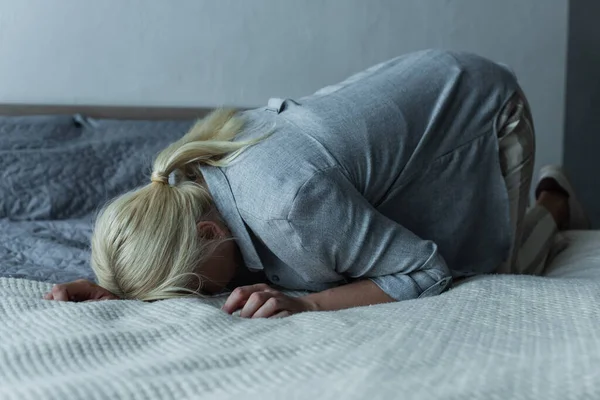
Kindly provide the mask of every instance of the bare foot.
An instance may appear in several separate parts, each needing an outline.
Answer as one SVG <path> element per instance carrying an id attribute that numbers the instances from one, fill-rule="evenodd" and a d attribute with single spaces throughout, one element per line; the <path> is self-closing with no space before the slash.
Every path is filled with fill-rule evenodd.
<path id="1" fill-rule="evenodd" d="M 559 229 L 564 230 L 581 230 L 590 229 L 590 222 L 581 204 L 578 200 L 573 188 L 562 167 L 557 165 L 547 165 L 540 169 L 539 179 L 536 189 L 536 198 L 541 206 L 547 208 L 554 218 Z M 565 201 L 568 206 L 568 212 L 562 208 Z M 542 192 L 552 193 L 552 197 L 547 194 L 542 197 Z"/>
<path id="2" fill-rule="evenodd" d="M 560 187 L 557 182 L 550 178 L 545 178 L 540 183 L 536 192 L 537 204 L 545 208 L 553 217 L 559 230 L 564 230 L 568 229 L 570 222 L 569 194 Z"/>
<path id="3" fill-rule="evenodd" d="M 548 191 L 542 191 L 537 201 L 537 204 L 545 208 L 553 217 L 559 230 L 564 230 L 568 228 L 570 218 L 569 211 L 568 198 L 561 193 Z"/>

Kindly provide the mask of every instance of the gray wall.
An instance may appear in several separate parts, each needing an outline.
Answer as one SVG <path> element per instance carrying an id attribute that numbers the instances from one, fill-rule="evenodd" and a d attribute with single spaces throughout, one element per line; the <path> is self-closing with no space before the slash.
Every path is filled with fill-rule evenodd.
<path id="1" fill-rule="evenodd" d="M 564 156 L 565 166 L 585 208 L 589 213 L 595 227 L 600 226 L 600 180 L 598 176 L 600 169 L 600 25 L 598 21 L 600 14 L 600 2 L 596 0 L 578 0 L 570 2 L 570 13 L 566 113 L 566 132 L 564 144 Z"/>
<path id="2" fill-rule="evenodd" d="M 0 102 L 112 105 L 212 106 L 259 106 L 270 96 L 302 96 L 375 63 L 402 53 L 429 47 L 469 50 L 511 65 L 520 78 L 532 106 L 539 135 L 538 164 L 562 161 L 568 0 L 360 0 L 72 0 L 0 0 Z"/>

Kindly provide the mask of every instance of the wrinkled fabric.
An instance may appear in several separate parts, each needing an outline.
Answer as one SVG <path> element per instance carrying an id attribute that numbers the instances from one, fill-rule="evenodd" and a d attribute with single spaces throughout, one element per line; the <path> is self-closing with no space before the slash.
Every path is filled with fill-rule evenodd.
<path id="1" fill-rule="evenodd" d="M 557 256 L 549 271 L 551 278 L 507 275 L 488 275 L 471 278 L 438 297 L 330 312 L 308 312 L 281 319 L 241 319 L 218 310 L 226 298 L 182 299 L 145 303 L 137 301 L 113 301 L 78 303 L 43 301 L 42 294 L 50 288 L 49 284 L 20 280 L 0 279 L 0 399 L 58 399 L 62 400 L 97 399 L 281 399 L 358 400 L 368 399 L 579 400 L 600 398 L 600 381 L 597 377 L 600 349 L 598 322 L 600 318 L 600 261 L 598 232 L 575 232 L 569 235 L 571 247 Z"/>
<path id="2" fill-rule="evenodd" d="M 182 136 L 193 121 L 128 121 L 94 120 L 79 116 L 40 116 L 36 117 L 0 117 L 0 276 L 21 277 L 45 281 L 61 282 L 82 278 L 93 278 L 89 263 L 89 244 L 94 216 L 107 200 L 148 181 L 154 156 L 167 145 Z"/>
<path id="3" fill-rule="evenodd" d="M 497 118 L 504 106 L 519 89 L 515 76 L 505 67 L 473 54 L 436 50 L 427 50 L 398 57 L 368 69 L 338 84 L 301 99 L 271 99 L 265 107 L 243 113 L 249 124 L 239 140 L 254 139 L 272 132 L 265 140 L 247 149 L 232 165 L 225 168 L 200 166 L 217 206 L 238 240 L 247 266 L 263 270 L 271 282 L 289 289 L 322 290 L 358 279 L 370 278 L 393 299 L 402 300 L 439 294 L 449 287 L 453 275 L 492 272 L 508 257 L 513 237 L 509 216 L 509 202 L 499 160 Z"/>

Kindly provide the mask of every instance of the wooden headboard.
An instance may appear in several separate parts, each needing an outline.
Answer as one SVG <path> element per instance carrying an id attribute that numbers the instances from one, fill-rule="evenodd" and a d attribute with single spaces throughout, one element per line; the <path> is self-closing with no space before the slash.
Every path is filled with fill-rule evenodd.
<path id="1" fill-rule="evenodd" d="M 149 107 L 119 106 L 85 106 L 51 105 L 11 104 L 0 104 L 0 115 L 18 116 L 33 115 L 68 115 L 79 114 L 90 117 L 95 118 L 126 119 L 143 119 L 147 120 L 162 119 L 194 119 L 203 117 L 213 109 L 206 108 Z"/>

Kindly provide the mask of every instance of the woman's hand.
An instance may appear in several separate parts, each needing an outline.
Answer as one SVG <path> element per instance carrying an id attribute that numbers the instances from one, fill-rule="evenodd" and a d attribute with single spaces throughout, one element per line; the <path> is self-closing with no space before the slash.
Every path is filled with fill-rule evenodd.
<path id="1" fill-rule="evenodd" d="M 48 300 L 65 301 L 73 301 L 77 302 L 86 301 L 115 300 L 119 299 L 119 298 L 104 288 L 86 280 L 76 280 L 78 281 L 55 285 L 50 292 L 45 295 L 44 299 Z"/>
<path id="2" fill-rule="evenodd" d="M 241 309 L 240 317 L 245 318 L 257 318 L 284 317 L 292 314 L 309 311 L 317 311 L 316 304 L 304 298 L 290 297 L 272 288 L 265 284 L 254 285 L 238 287 L 231 293 L 222 309 L 224 311 L 230 314 Z"/>

